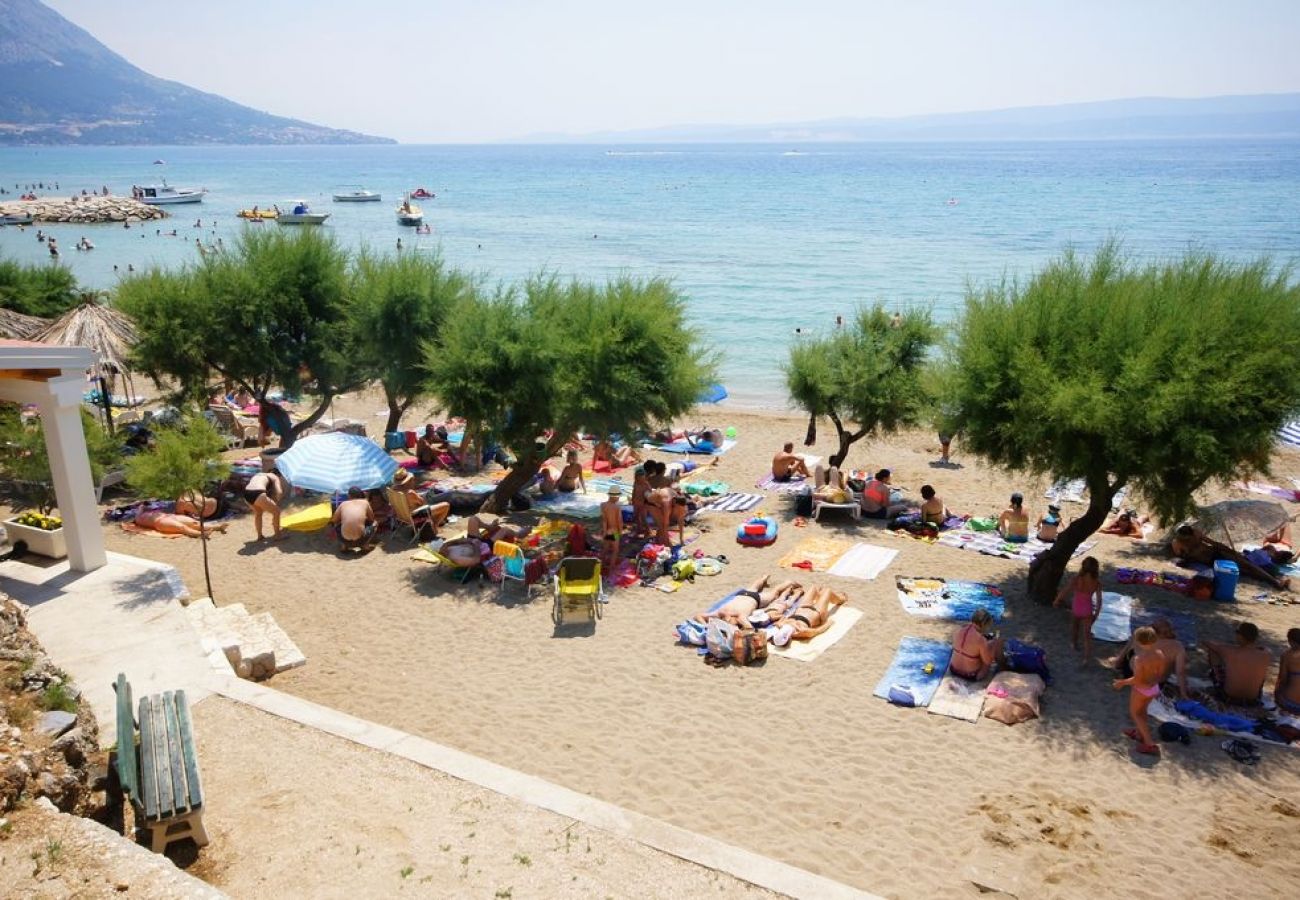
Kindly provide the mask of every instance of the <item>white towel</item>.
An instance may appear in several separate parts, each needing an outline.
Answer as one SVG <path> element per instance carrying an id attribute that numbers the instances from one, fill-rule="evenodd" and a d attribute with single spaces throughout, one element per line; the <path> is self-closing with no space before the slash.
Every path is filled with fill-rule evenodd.
<path id="1" fill-rule="evenodd" d="M 893 560 L 898 554 L 898 550 L 859 542 L 842 555 L 829 570 L 829 574 L 866 580 L 874 580 Z"/>

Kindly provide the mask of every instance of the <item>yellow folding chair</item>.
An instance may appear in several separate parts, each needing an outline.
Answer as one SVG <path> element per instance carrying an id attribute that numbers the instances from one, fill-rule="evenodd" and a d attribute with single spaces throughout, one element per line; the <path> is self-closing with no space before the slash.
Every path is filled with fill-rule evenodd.
<path id="1" fill-rule="evenodd" d="M 587 557 L 567 557 L 561 560 L 556 575 L 554 595 L 553 620 L 557 626 L 565 624 L 566 614 L 582 613 L 591 624 L 601 617 L 604 600 L 599 559 Z"/>

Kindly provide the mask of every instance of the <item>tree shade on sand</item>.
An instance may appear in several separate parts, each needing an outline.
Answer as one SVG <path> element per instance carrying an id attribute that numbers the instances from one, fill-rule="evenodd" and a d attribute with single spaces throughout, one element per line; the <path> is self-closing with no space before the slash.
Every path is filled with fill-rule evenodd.
<path id="1" fill-rule="evenodd" d="M 1228 480 L 1252 471 L 1266 472 L 1277 429 L 1300 410 L 1300 292 L 1289 272 L 1262 261 L 1242 264 L 1195 252 L 1167 262 L 1138 265 L 1125 259 L 1118 246 L 1110 242 L 1089 259 L 1067 252 L 1022 284 L 1004 282 L 971 293 L 954 341 L 950 372 L 951 396 L 965 448 L 1006 469 L 1057 478 L 1084 478 L 1090 494 L 1089 506 L 1030 567 L 1029 592 L 1042 602 L 1052 599 L 1073 550 L 1103 524 L 1118 490 L 1128 485 L 1165 522 L 1173 521 L 1191 511 L 1194 492 L 1211 480 Z"/>

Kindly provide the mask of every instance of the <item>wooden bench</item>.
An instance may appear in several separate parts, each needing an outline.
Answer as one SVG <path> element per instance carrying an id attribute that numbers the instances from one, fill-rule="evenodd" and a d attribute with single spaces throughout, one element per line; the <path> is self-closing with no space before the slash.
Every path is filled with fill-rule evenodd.
<path id="1" fill-rule="evenodd" d="M 136 743 L 137 728 L 132 713 L 132 690 L 123 673 L 118 675 L 115 685 L 116 693 L 117 749 L 114 764 L 120 785 L 136 809 L 138 822 L 151 831 L 151 849 L 161 854 L 171 842 L 191 837 L 200 848 L 209 842 L 202 820 L 203 797 L 187 701 L 183 690 L 141 697 L 138 709 L 139 747 Z"/>

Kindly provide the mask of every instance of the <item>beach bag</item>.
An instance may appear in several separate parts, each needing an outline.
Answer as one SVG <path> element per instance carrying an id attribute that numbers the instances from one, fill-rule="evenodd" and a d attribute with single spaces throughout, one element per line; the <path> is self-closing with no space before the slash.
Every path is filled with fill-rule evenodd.
<path id="1" fill-rule="evenodd" d="M 758 660 L 767 658 L 767 639 L 766 632 L 761 630 L 746 630 L 736 629 L 733 639 L 732 652 L 732 658 L 737 664 L 748 665 Z"/>
<path id="2" fill-rule="evenodd" d="M 720 619 L 711 619 L 708 623 L 705 642 L 708 654 L 716 659 L 726 659 L 732 656 L 735 637 L 738 630 L 735 625 Z"/>
<path id="3" fill-rule="evenodd" d="M 688 620 L 679 624 L 676 629 L 679 641 L 685 644 L 696 646 L 705 646 L 706 642 L 707 627 L 703 624 L 694 620 Z"/>
<path id="4" fill-rule="evenodd" d="M 1014 639 L 1008 639 L 1005 644 L 1004 651 L 1008 669 L 1013 672 L 1039 675 L 1047 684 L 1052 680 L 1046 663 L 1046 654 L 1043 648 L 1026 644 Z"/>
<path id="5" fill-rule="evenodd" d="M 690 558 L 679 560 L 672 564 L 671 573 L 671 577 L 675 580 L 680 581 L 684 581 L 688 580 L 693 582 L 696 573 L 695 560 Z"/>
<path id="6" fill-rule="evenodd" d="M 1040 717 L 1039 699 L 1046 686 L 1039 675 L 1003 672 L 997 674 L 990 684 L 986 694 L 984 716 L 1007 725 L 1012 725 Z"/>
<path id="7" fill-rule="evenodd" d="M 888 693 L 888 702 L 895 705 L 907 707 L 916 707 L 916 702 L 915 698 L 909 689 L 899 685 L 895 684 L 890 686 Z"/>

